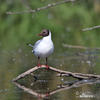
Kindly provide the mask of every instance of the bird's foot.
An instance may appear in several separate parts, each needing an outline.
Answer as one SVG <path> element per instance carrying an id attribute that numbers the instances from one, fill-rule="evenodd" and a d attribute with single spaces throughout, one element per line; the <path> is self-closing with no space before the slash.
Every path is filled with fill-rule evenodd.
<path id="1" fill-rule="evenodd" d="M 49 93 L 46 93 L 46 97 L 50 96 L 49 95 Z"/>
<path id="2" fill-rule="evenodd" d="M 36 66 L 41 67 L 41 65 L 39 64 Z"/>
<path id="3" fill-rule="evenodd" d="M 50 66 L 46 65 L 46 68 L 49 69 L 49 67 Z"/>

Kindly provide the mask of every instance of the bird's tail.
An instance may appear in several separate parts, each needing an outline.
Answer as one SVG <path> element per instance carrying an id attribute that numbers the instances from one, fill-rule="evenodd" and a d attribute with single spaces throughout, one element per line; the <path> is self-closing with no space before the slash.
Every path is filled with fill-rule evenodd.
<path id="1" fill-rule="evenodd" d="M 29 46 L 33 48 L 34 46 L 31 44 L 26 44 Z"/>

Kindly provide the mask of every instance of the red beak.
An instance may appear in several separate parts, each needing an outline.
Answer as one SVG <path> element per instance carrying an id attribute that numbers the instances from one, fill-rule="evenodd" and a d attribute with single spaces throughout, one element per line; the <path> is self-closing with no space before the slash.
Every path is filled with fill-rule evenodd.
<path id="1" fill-rule="evenodd" d="M 38 36 L 42 36 L 41 32 L 39 35 L 38 33 Z"/>

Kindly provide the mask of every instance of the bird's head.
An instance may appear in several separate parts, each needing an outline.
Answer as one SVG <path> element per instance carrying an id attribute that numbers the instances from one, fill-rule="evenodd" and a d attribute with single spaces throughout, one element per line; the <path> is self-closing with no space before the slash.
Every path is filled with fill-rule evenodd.
<path id="1" fill-rule="evenodd" d="M 49 30 L 47 29 L 43 29 L 40 34 L 37 35 L 45 37 L 49 35 Z"/>

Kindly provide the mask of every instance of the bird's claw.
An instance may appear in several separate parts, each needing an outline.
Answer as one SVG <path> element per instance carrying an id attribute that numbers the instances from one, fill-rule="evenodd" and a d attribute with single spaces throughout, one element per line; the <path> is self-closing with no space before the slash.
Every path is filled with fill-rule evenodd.
<path id="1" fill-rule="evenodd" d="M 41 67 L 41 65 L 39 64 L 36 66 Z"/>
<path id="2" fill-rule="evenodd" d="M 50 96 L 49 95 L 49 93 L 46 93 L 46 97 Z"/>
<path id="3" fill-rule="evenodd" d="M 49 67 L 50 66 L 46 65 L 46 68 L 49 69 Z"/>
<path id="4" fill-rule="evenodd" d="M 49 69 L 49 66 L 47 65 L 45 65 L 46 69 Z M 42 67 L 42 65 L 38 64 L 37 67 Z"/>

